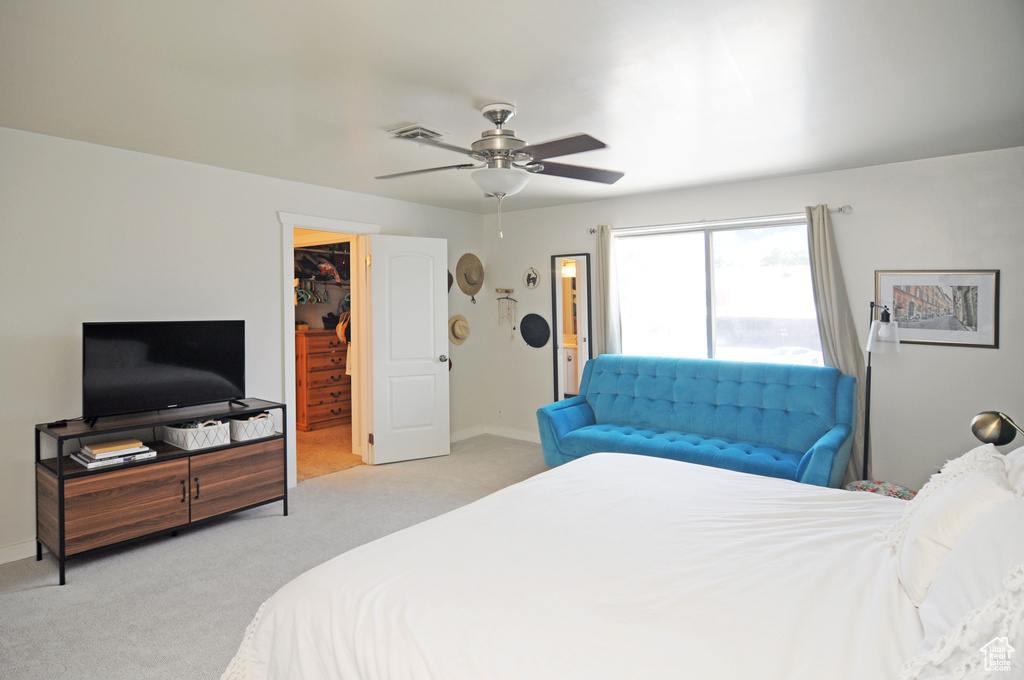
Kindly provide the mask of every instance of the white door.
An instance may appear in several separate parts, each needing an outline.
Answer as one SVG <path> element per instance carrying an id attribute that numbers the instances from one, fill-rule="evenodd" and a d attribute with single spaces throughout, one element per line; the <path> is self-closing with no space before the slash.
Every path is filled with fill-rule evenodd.
<path id="1" fill-rule="evenodd" d="M 447 314 L 447 242 L 443 239 L 378 235 L 368 236 L 370 314 L 371 318 L 372 416 L 369 430 L 373 438 L 369 458 L 372 465 L 450 454 Z"/>

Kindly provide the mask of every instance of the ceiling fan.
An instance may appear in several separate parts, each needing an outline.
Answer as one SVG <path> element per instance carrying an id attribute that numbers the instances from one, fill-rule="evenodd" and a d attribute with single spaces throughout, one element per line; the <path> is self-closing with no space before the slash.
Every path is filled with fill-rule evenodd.
<path id="1" fill-rule="evenodd" d="M 419 126 L 412 126 L 391 131 L 397 138 L 410 140 L 467 155 L 478 163 L 465 163 L 390 174 L 376 177 L 376 179 L 387 179 L 452 169 L 475 169 L 471 176 L 486 194 L 500 199 L 518 192 L 525 186 L 532 173 L 611 184 L 623 177 L 625 173 L 554 162 L 547 159 L 603 148 L 604 143 L 587 134 L 578 134 L 531 145 L 516 137 L 515 132 L 504 128 L 505 123 L 516 114 L 516 107 L 506 103 L 493 103 L 481 108 L 481 114 L 495 125 L 495 129 L 484 131 L 480 139 L 472 143 L 469 149 L 439 141 L 440 134 Z"/>

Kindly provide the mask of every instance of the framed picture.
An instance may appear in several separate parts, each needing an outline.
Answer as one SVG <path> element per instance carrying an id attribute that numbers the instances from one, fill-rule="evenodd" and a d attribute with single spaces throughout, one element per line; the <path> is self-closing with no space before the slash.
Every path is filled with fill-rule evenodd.
<path id="1" fill-rule="evenodd" d="M 526 270 L 524 274 L 524 284 L 529 289 L 535 289 L 539 284 L 540 278 L 540 274 L 538 270 L 531 267 Z"/>
<path id="2" fill-rule="evenodd" d="M 875 302 L 889 308 L 892 320 L 898 322 L 900 343 L 943 344 L 991 348 L 998 348 L 999 286 L 999 270 L 957 270 L 951 271 L 925 270 L 921 271 L 875 271 Z"/>

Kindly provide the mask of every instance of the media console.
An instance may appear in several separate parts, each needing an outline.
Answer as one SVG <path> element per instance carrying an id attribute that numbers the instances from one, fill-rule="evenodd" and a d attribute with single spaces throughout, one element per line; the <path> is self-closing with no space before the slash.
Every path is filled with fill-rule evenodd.
<path id="1" fill-rule="evenodd" d="M 178 530 L 209 519 L 277 501 L 283 502 L 283 514 L 287 517 L 286 442 L 283 433 L 199 450 L 184 450 L 158 440 L 158 427 L 186 421 L 252 416 L 265 411 L 280 410 L 281 422 L 287 422 L 286 404 L 255 399 L 248 399 L 134 414 L 103 417 L 97 422 L 70 421 L 58 427 L 45 423 L 35 425 L 37 560 L 41 560 L 43 545 L 59 560 L 60 585 L 65 585 L 65 563 L 69 559 L 128 542 Z M 70 458 L 65 448 L 72 439 L 81 444 L 104 441 L 117 434 L 150 429 L 147 445 L 158 453 L 155 458 L 98 469 L 87 469 Z M 41 434 L 56 439 L 56 457 L 42 458 Z"/>

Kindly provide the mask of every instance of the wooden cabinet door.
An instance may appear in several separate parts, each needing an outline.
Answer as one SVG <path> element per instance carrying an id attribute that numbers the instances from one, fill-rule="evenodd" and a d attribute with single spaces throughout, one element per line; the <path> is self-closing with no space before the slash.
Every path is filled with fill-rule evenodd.
<path id="1" fill-rule="evenodd" d="M 187 496 L 188 459 L 178 459 L 68 480 L 65 484 L 65 555 L 71 555 L 162 530 L 184 525 L 189 522 L 189 504 Z"/>
<path id="2" fill-rule="evenodd" d="M 276 439 L 249 445 L 190 457 L 191 520 L 195 521 L 284 496 L 285 488 L 284 439 Z"/>

